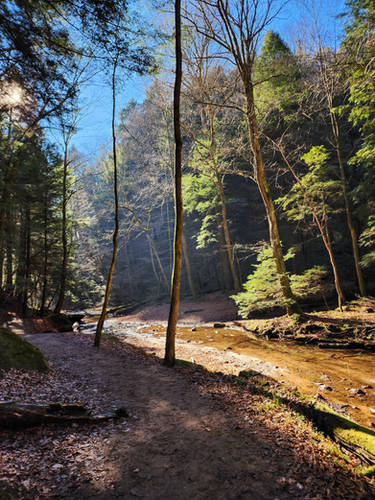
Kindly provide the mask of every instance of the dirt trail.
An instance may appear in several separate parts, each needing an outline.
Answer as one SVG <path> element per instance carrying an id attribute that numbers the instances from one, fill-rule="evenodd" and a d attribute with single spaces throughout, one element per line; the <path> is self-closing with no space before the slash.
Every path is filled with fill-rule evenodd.
<path id="1" fill-rule="evenodd" d="M 110 349 L 95 350 L 87 341 L 68 334 L 28 335 L 32 343 L 42 349 L 55 369 L 62 370 L 73 382 L 82 379 L 87 391 L 103 393 L 129 410 L 133 416 L 128 420 L 128 428 L 113 423 L 111 432 L 106 435 L 105 427 L 97 453 L 99 458 L 88 464 L 82 464 L 80 470 L 91 466 L 91 479 L 85 483 L 73 480 L 74 488 L 64 491 L 63 485 L 58 494 L 59 498 L 85 498 L 208 499 L 360 498 L 372 498 L 362 490 L 363 484 L 347 469 L 332 462 L 306 429 L 297 430 L 292 426 L 282 429 L 278 426 L 284 417 L 280 414 L 268 423 L 256 412 L 251 412 L 251 401 L 246 401 L 246 417 L 230 405 L 230 389 L 224 387 L 201 390 L 191 372 L 171 370 L 160 365 L 158 361 L 138 355 L 131 350 L 117 353 Z M 66 477 L 65 484 L 72 484 L 72 478 Z M 50 463 L 51 470 L 57 467 Z"/>

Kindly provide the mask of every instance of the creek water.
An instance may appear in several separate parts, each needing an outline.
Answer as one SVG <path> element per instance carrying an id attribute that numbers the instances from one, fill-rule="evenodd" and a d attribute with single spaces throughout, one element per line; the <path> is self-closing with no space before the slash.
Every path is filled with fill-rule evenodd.
<path id="1" fill-rule="evenodd" d="M 276 340 L 264 340 L 242 330 L 231 328 L 216 328 L 205 326 L 197 326 L 193 328 L 189 325 L 178 327 L 177 340 L 180 343 L 196 344 L 209 347 L 220 352 L 229 351 L 240 356 L 244 366 L 249 360 L 249 368 L 254 367 L 253 358 L 260 361 L 257 366 L 271 366 L 271 370 L 261 370 L 265 373 L 312 396 L 320 395 L 357 422 L 371 428 L 375 428 L 375 354 L 359 350 L 342 350 L 320 349 L 319 347 L 302 345 L 292 341 Z M 108 320 L 108 331 L 125 336 L 131 343 L 132 337 L 137 337 L 138 342 L 149 339 L 162 339 L 165 335 L 165 324 L 151 324 L 137 325 L 115 320 Z"/>

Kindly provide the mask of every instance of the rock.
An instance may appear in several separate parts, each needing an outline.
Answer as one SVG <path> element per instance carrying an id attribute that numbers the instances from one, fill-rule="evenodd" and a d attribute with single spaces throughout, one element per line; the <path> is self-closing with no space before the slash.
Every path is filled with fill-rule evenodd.
<path id="1" fill-rule="evenodd" d="M 0 328 L 0 369 L 5 369 L 7 370 L 13 368 L 17 369 L 36 370 L 43 371 L 48 370 L 48 364 L 42 352 L 36 347 L 31 344 L 26 340 L 9 329 L 5 328 Z"/>
<path id="2" fill-rule="evenodd" d="M 327 403 L 326 397 L 325 399 L 321 394 L 317 393 L 319 394 L 316 394 L 315 398 L 316 400 L 321 402 L 323 403 Z"/>
<path id="3" fill-rule="evenodd" d="M 328 392 L 332 392 L 333 390 L 333 388 L 329 386 L 324 384 L 320 384 L 318 388 L 319 390 Z"/>
<path id="4" fill-rule="evenodd" d="M 352 388 L 354 389 L 350 389 L 349 393 L 353 396 L 365 396 L 366 394 L 362 389 L 358 388 Z"/>
<path id="5" fill-rule="evenodd" d="M 214 323 L 213 326 L 213 328 L 225 328 L 226 325 L 223 323 Z"/>
<path id="6" fill-rule="evenodd" d="M 198 329 L 194 326 L 194 327 L 191 328 L 191 331 L 194 332 Z"/>
<path id="7" fill-rule="evenodd" d="M 375 409 L 370 407 L 370 413 L 375 414 Z"/>
<path id="8" fill-rule="evenodd" d="M 373 387 L 373 386 L 366 384 L 368 385 L 362 385 L 361 388 L 364 389 L 372 389 Z"/>
<path id="9" fill-rule="evenodd" d="M 240 371 L 238 376 L 242 378 L 251 378 L 260 375 L 260 373 L 256 371 L 252 370 L 242 370 L 244 371 Z"/>

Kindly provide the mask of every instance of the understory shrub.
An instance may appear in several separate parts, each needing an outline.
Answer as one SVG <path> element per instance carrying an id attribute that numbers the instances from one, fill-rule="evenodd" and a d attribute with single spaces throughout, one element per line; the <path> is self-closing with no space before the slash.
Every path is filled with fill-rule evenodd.
<path id="1" fill-rule="evenodd" d="M 276 269 L 271 247 L 265 246 L 259 252 L 257 258 L 258 263 L 254 266 L 254 270 L 248 277 L 246 282 L 243 286 L 244 290 L 235 295 L 231 296 L 238 307 L 240 316 L 246 319 L 251 312 L 276 307 L 284 307 L 285 303 Z M 333 287 L 326 282 L 328 273 L 324 266 L 314 266 L 300 275 L 289 275 L 290 280 L 293 293 L 297 299 L 302 300 L 318 297 L 324 297 Z M 285 261 L 294 258 L 294 254 L 290 249 L 284 257 Z"/>

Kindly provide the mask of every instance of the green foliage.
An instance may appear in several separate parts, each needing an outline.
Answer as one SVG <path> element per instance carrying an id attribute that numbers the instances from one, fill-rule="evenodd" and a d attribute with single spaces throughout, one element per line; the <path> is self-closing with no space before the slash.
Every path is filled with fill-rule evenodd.
<path id="1" fill-rule="evenodd" d="M 223 179 L 225 174 L 226 163 L 224 159 L 219 156 L 217 143 L 212 142 L 208 139 L 209 134 L 207 130 L 203 130 L 200 137 L 195 143 L 192 152 L 190 166 L 193 172 L 184 175 L 182 180 L 183 186 L 183 191 L 184 209 L 186 214 L 191 215 L 198 214 L 201 223 L 199 232 L 196 236 L 197 248 L 202 249 L 218 242 L 218 222 L 220 215 L 221 206 L 220 191 L 220 183 L 225 190 Z M 218 120 L 214 120 L 214 125 L 218 136 L 220 137 L 220 125 Z"/>
<path id="2" fill-rule="evenodd" d="M 260 250 L 257 257 L 258 264 L 254 265 L 254 270 L 248 277 L 244 287 L 245 291 L 239 293 L 231 297 L 235 302 L 239 309 L 240 316 L 245 318 L 249 316 L 252 311 L 285 306 L 285 301 L 282 292 L 271 248 L 267 246 Z M 327 290 L 327 287 L 324 282 L 328 272 L 321 266 L 316 266 L 307 270 L 301 275 L 290 275 L 290 280 L 293 293 L 298 300 L 319 296 Z M 290 249 L 284 257 L 286 262 L 294 257 L 294 253 Z"/>
<path id="3" fill-rule="evenodd" d="M 279 205 L 281 205 L 288 220 L 297 222 L 311 216 L 311 204 L 316 213 L 325 222 L 328 215 L 333 215 L 342 211 L 342 206 L 336 202 L 342 197 L 342 187 L 337 167 L 334 165 L 326 164 L 329 158 L 329 154 L 324 146 L 313 146 L 310 151 L 301 157 L 309 168 L 307 172 L 300 177 L 300 182 L 296 182 L 288 194 L 276 200 Z"/>
<path id="4" fill-rule="evenodd" d="M 329 158 L 329 154 L 324 146 L 315 146 L 310 149 L 310 151 L 300 157 L 309 167 L 311 167 L 316 170 L 318 169 L 320 170 Z"/>
<path id="5" fill-rule="evenodd" d="M 210 245 L 217 242 L 217 227 L 218 197 L 217 186 L 212 182 L 212 178 L 203 174 L 185 174 L 182 181 L 183 189 L 184 211 L 190 215 L 196 213 L 199 215 L 200 225 L 200 230 L 196 236 L 197 248 L 201 249 L 206 248 Z"/>
<path id="6" fill-rule="evenodd" d="M 364 204 L 374 198 L 375 160 L 375 80 L 374 75 L 375 63 L 375 36 L 373 27 L 375 22 L 375 6 L 373 2 L 368 0 L 348 0 L 348 6 L 350 10 L 350 20 L 348 24 L 344 41 L 348 68 L 347 75 L 350 85 L 350 111 L 349 120 L 360 130 L 362 141 L 358 149 L 349 162 L 357 167 L 364 167 L 361 182 L 357 189 L 355 194 L 359 203 Z"/>
<path id="7" fill-rule="evenodd" d="M 360 237 L 360 246 L 368 248 L 374 247 L 375 243 L 375 216 L 373 215 L 369 217 L 366 227 L 362 233 Z M 368 267 L 375 263 L 375 250 L 371 250 L 371 251 L 365 254 L 362 258 L 361 263 L 363 267 Z"/>
<path id="8" fill-rule="evenodd" d="M 260 104 L 261 112 L 269 112 L 270 106 L 284 111 L 293 103 L 297 89 L 301 76 L 296 59 L 289 48 L 277 33 L 271 30 L 265 35 L 259 56 L 256 61 L 255 68 L 255 82 L 259 83 L 255 87 L 257 102 Z"/>

